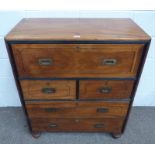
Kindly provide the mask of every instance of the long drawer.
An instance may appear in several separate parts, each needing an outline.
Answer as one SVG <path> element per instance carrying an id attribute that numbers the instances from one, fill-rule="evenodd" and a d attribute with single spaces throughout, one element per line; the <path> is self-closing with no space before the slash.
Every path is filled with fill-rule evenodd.
<path id="1" fill-rule="evenodd" d="M 144 45 L 142 44 L 83 44 L 13 44 L 12 47 L 19 76 L 20 77 L 134 77 L 136 76 L 142 52 Z"/>
<path id="2" fill-rule="evenodd" d="M 76 81 L 72 80 L 37 80 L 21 80 L 20 83 L 22 88 L 23 94 L 25 100 L 36 99 L 75 99 L 76 93 Z"/>
<path id="3" fill-rule="evenodd" d="M 32 130 L 33 132 L 42 131 L 74 131 L 79 132 L 77 131 L 95 132 L 104 132 L 102 131 L 108 132 L 121 133 L 123 122 L 124 121 L 123 119 L 113 118 L 105 118 L 107 119 L 101 118 L 96 119 L 92 118 L 66 118 L 68 119 L 62 118 L 54 118 L 50 119 L 31 119 L 31 124 Z"/>
<path id="4" fill-rule="evenodd" d="M 129 103 L 127 102 L 102 102 L 77 102 L 66 101 L 60 102 L 34 102 L 30 101 L 32 102 L 26 102 L 26 106 L 28 114 L 30 118 L 70 118 L 74 117 L 81 118 L 87 118 L 91 117 L 96 118 L 103 118 L 110 117 L 114 118 L 116 117 L 120 118 L 125 117 L 128 109 Z"/>
<path id="5" fill-rule="evenodd" d="M 132 90 L 134 85 L 134 81 L 132 80 L 81 80 L 80 83 L 80 99 L 115 99 L 130 98 Z"/>

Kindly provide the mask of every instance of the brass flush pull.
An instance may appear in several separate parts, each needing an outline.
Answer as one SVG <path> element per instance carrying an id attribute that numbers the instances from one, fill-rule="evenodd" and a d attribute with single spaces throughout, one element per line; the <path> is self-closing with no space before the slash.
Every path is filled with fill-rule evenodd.
<path id="1" fill-rule="evenodd" d="M 105 113 L 108 112 L 108 108 L 97 108 L 97 112 Z"/>
<path id="2" fill-rule="evenodd" d="M 42 88 L 41 92 L 42 90 L 42 93 L 49 94 L 57 92 L 56 91 L 56 89 L 54 88 Z"/>
<path id="3" fill-rule="evenodd" d="M 97 128 L 104 128 L 106 126 L 103 124 L 95 124 L 94 127 Z"/>
<path id="4" fill-rule="evenodd" d="M 47 112 L 57 112 L 58 110 L 58 108 L 45 108 L 44 110 Z"/>
<path id="5" fill-rule="evenodd" d="M 103 65 L 107 65 L 112 66 L 117 64 L 117 60 L 115 59 L 103 59 L 102 62 Z"/>
<path id="6" fill-rule="evenodd" d="M 49 128 L 53 128 L 57 127 L 57 124 L 52 124 L 52 123 L 48 125 Z"/>
<path id="7" fill-rule="evenodd" d="M 99 88 L 99 92 L 102 93 L 109 93 L 113 90 L 112 89 L 111 87 L 102 87 L 104 88 Z"/>
<path id="8" fill-rule="evenodd" d="M 42 58 L 38 59 L 38 61 L 39 65 L 44 66 L 48 66 L 53 64 L 53 60 L 50 58 Z"/>

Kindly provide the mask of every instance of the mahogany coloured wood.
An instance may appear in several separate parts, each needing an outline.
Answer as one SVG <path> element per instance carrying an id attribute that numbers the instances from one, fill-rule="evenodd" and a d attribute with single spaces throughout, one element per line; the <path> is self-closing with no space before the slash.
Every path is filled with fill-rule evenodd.
<path id="1" fill-rule="evenodd" d="M 101 101 L 95 102 L 89 101 L 81 102 L 65 101 L 61 102 L 59 101 L 55 102 L 57 101 L 50 102 L 52 101 L 46 102 L 34 102 L 36 101 L 31 102 L 27 101 L 26 103 L 26 107 L 28 112 L 29 117 L 33 119 L 34 118 L 70 118 L 74 117 L 83 118 L 107 118 L 111 117 L 114 118 L 118 117 L 119 118 L 123 118 L 126 116 L 129 104 L 128 102 L 105 102 Z"/>
<path id="2" fill-rule="evenodd" d="M 59 81 L 55 80 L 44 80 L 46 81 L 38 80 L 21 80 L 20 82 L 22 89 L 24 97 L 25 100 L 36 99 L 75 99 L 76 95 L 76 82 L 72 80 L 69 81 L 68 79 L 67 81 L 63 80 Z"/>
<path id="3" fill-rule="evenodd" d="M 134 77 L 136 76 L 144 45 L 142 44 L 102 44 L 98 45 L 94 44 L 66 44 L 68 45 L 62 44 L 31 44 L 33 45 L 25 44 L 14 44 L 12 47 L 16 62 L 18 72 L 20 77 Z M 49 61 L 49 64 L 40 64 L 40 60 Z"/>
<path id="4" fill-rule="evenodd" d="M 87 80 L 81 80 L 80 83 L 80 99 L 123 99 L 130 98 L 131 96 L 131 94 L 134 84 L 135 81 L 131 80 L 122 80 L 124 81 L 118 80 L 91 80 L 85 81 Z"/>
<path id="5" fill-rule="evenodd" d="M 68 19 L 62 18 L 55 19 L 41 18 L 36 18 L 38 19 L 32 18 L 33 19 L 27 18 L 29 19 L 24 19 L 6 36 L 6 40 L 31 40 L 29 41 L 38 40 L 90 40 L 94 41 L 98 40 L 127 41 L 131 40 L 133 41 L 142 40 L 147 41 L 145 40 L 150 40 L 150 36 L 149 36 L 134 22 L 130 19 L 124 18 L 109 18 L 111 19 L 105 18 L 96 18 L 98 19 L 92 18 L 76 18 L 72 19 L 72 18 Z"/>
<path id="6" fill-rule="evenodd" d="M 123 123 L 123 119 L 119 118 L 54 118 L 46 119 L 41 118 L 37 119 L 31 119 L 31 124 L 33 133 L 34 132 L 41 131 L 60 131 L 65 132 L 63 131 L 70 132 L 68 131 L 74 132 L 72 131 L 81 132 L 106 132 L 121 133 L 121 131 Z"/>

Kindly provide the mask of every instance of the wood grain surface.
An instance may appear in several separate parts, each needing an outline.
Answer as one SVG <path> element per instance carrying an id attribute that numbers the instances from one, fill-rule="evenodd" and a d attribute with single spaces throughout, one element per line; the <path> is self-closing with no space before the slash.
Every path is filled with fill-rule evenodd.
<path id="1" fill-rule="evenodd" d="M 130 102 L 112 102 L 94 101 L 96 102 L 88 101 L 83 101 L 79 102 L 67 101 L 60 102 L 56 101 L 50 102 L 52 101 L 46 102 L 38 102 L 32 101 L 34 102 L 27 101 L 26 104 L 27 111 L 30 118 L 70 118 L 74 117 L 81 118 L 105 118 L 109 117 L 116 118 L 114 117 L 123 118 L 127 115 L 126 114 L 128 109 L 129 103 Z"/>
<path id="2" fill-rule="evenodd" d="M 142 44 L 79 44 L 38 44 L 14 44 L 12 46 L 16 64 L 18 72 L 20 77 L 134 77 L 136 76 L 144 45 Z M 50 60 L 52 64 L 46 65 L 42 65 L 38 63 L 40 59 Z M 104 62 L 110 60 L 114 60 L 115 64 L 111 65 Z"/>
<path id="3" fill-rule="evenodd" d="M 6 40 L 94 40 L 110 40 L 117 41 L 115 40 L 123 41 L 127 41 L 132 40 L 136 41 L 143 40 L 149 40 L 150 38 L 139 26 L 130 19 L 113 18 L 109 19 L 105 18 L 106 19 L 102 18 L 95 19 L 87 18 L 64 19 L 50 19 L 46 18 L 42 19 L 36 18 L 29 19 L 24 19 L 6 36 Z"/>
<path id="4" fill-rule="evenodd" d="M 53 80 L 51 81 L 47 80 L 41 81 L 43 80 L 22 80 L 20 82 L 22 89 L 24 97 L 25 100 L 32 99 L 75 99 L 76 93 L 76 82 L 71 80 L 72 81 L 67 80 L 69 81 L 62 80 L 58 81 Z"/>
<path id="5" fill-rule="evenodd" d="M 134 83 L 134 81 L 128 80 L 94 80 L 81 80 L 80 83 L 80 99 L 124 99 L 129 98 L 131 97 L 131 93 L 133 89 Z"/>
<path id="6" fill-rule="evenodd" d="M 67 119 L 61 118 L 55 118 L 45 119 L 41 118 L 39 119 L 31 119 L 31 123 L 32 129 L 33 132 L 42 131 L 60 131 L 64 132 L 65 131 L 70 132 L 68 131 L 85 132 L 108 132 L 121 133 L 123 122 L 125 120 L 118 118 L 97 118 L 99 119 L 93 118 L 65 118 Z"/>

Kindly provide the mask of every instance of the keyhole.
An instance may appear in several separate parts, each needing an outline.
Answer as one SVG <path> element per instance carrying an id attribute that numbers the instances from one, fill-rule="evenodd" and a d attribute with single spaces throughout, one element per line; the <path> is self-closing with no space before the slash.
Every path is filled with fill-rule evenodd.
<path id="1" fill-rule="evenodd" d="M 78 123 L 81 121 L 79 119 L 75 119 L 75 122 Z"/>

